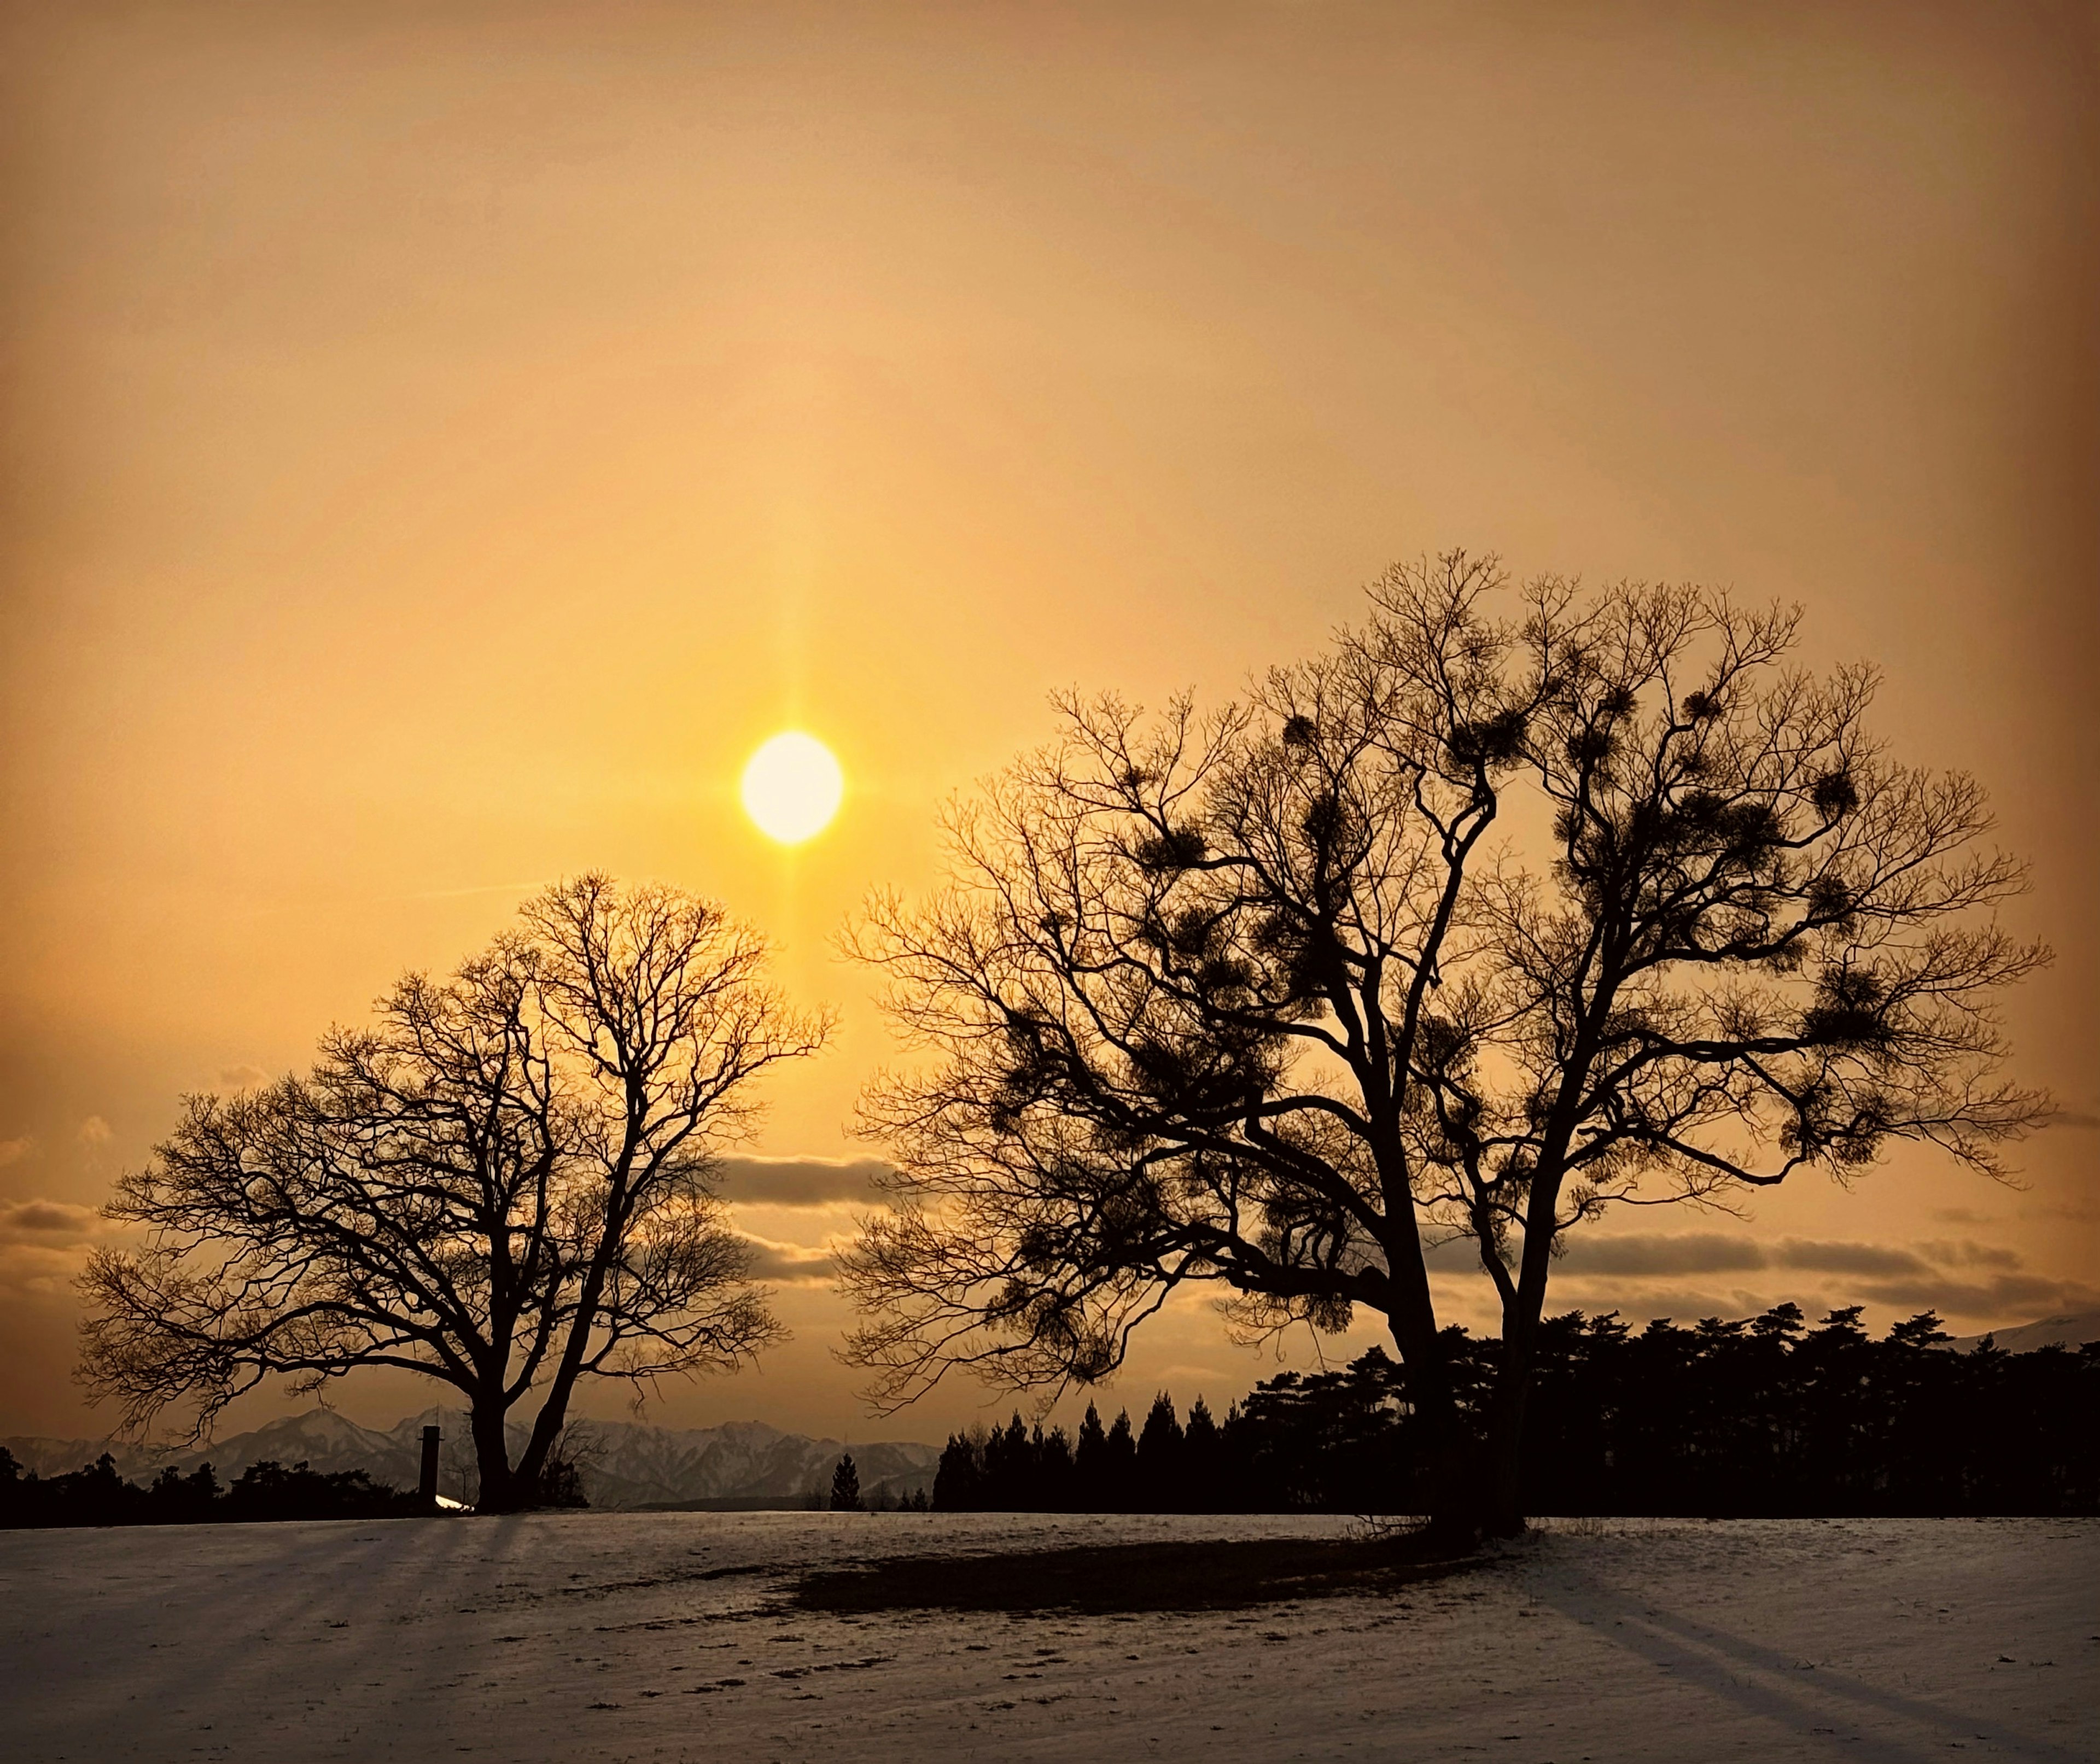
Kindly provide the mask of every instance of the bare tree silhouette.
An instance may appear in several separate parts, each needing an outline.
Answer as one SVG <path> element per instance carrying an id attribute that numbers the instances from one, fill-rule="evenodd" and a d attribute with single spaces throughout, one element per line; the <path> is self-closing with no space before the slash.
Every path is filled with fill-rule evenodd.
<path id="1" fill-rule="evenodd" d="M 709 904 L 664 887 L 622 888 L 588 875 L 548 889 L 521 908 L 523 925 L 442 981 L 411 972 L 379 1003 L 374 1027 L 329 1032 L 311 1074 L 228 1098 L 195 1096 L 148 1167 L 122 1179 L 108 1216 L 147 1228 L 145 1248 L 98 1252 L 86 1272 L 82 1375 L 96 1396 L 117 1399 L 125 1427 L 140 1431 L 170 1405 L 188 1409 L 201 1435 L 227 1404 L 267 1376 L 286 1374 L 302 1392 L 361 1366 L 403 1367 L 454 1385 L 468 1400 L 483 1508 L 507 1510 L 540 1499 L 578 1379 L 587 1374 L 636 1381 L 735 1364 L 777 1334 L 741 1241 L 725 1224 L 712 1189 L 714 1153 L 749 1122 L 752 1081 L 770 1065 L 815 1052 L 829 1025 L 792 1013 L 763 981 L 764 944 Z M 545 1396 L 514 1465 L 505 1436 L 510 1412 L 535 1389 Z"/>
<path id="2" fill-rule="evenodd" d="M 1848 1180 L 1894 1140 L 1926 1140 L 1981 1171 L 2049 1105 L 1992 1076 L 2005 1052 L 1991 999 L 2047 958 L 1988 916 L 2023 880 L 2017 862 L 1974 849 L 1991 823 L 1976 783 L 1891 764 L 1864 729 L 1875 677 L 1855 667 L 1818 679 L 1787 667 L 1798 614 L 1745 611 L 1696 588 L 1622 586 L 1590 594 L 1551 578 L 1513 596 L 1495 562 L 1454 555 L 1391 571 L 1373 588 L 1368 622 L 1205 717 L 1184 699 L 1149 719 L 1113 697 L 1062 701 L 1063 737 L 950 813 L 951 885 L 920 908 L 879 897 L 848 942 L 889 976 L 888 1008 L 929 1060 L 869 1089 L 862 1124 L 898 1158 L 896 1211 L 869 1220 L 842 1268 L 870 1318 L 849 1347 L 885 1402 L 905 1401 L 955 1364 L 1016 1386 L 1099 1379 L 1122 1361 L 1131 1331 L 1187 1281 L 1222 1282 L 1239 1326 L 1260 1334 L 1299 1320 L 1338 1331 L 1363 1304 L 1387 1318 L 1438 1468 L 1436 1522 L 1455 1535 L 1519 1527 L 1518 1451 L 1551 1257 L 1566 1231 L 1615 1202 L 1719 1202 L 1811 1166 Z M 1468 1238 L 1501 1301 L 1506 1352 L 1490 1466 L 1464 1462 L 1424 1254 Z"/>

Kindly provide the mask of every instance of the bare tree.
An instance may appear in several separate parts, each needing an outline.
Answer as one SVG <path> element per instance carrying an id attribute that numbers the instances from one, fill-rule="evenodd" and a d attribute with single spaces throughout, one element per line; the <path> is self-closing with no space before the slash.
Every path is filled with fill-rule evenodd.
<path id="1" fill-rule="evenodd" d="M 416 1370 L 457 1387 L 470 1409 L 483 1509 L 508 1510 L 537 1500 L 579 1379 L 588 1374 L 646 1384 L 665 1375 L 734 1365 L 778 1334 L 761 1290 L 748 1284 L 747 1246 L 726 1224 L 712 1190 L 715 1153 L 750 1122 L 752 1080 L 771 1065 L 816 1052 L 829 1025 L 795 1015 L 763 981 L 764 944 L 712 905 L 663 887 L 622 888 L 587 875 L 527 902 L 521 926 L 442 981 L 411 972 L 378 1005 L 375 1027 L 329 1032 L 311 1074 L 228 1098 L 195 1096 L 148 1167 L 122 1179 L 107 1216 L 146 1228 L 144 1248 L 98 1252 L 86 1271 L 82 1378 L 136 1431 L 174 1405 L 201 1435 L 232 1399 L 276 1374 L 302 1393 L 365 1365 Z M 544 1396 L 514 1464 L 505 1432 L 510 1411 L 536 1389 Z"/>
<path id="2" fill-rule="evenodd" d="M 1065 735 L 951 814 L 951 885 L 920 909 L 879 898 L 850 941 L 889 977 L 889 1008 L 929 1059 L 869 1090 L 862 1126 L 898 1157 L 895 1211 L 867 1222 L 843 1271 L 870 1317 L 849 1347 L 887 1403 L 906 1401 L 955 1364 L 1018 1387 L 1099 1379 L 1121 1363 L 1132 1330 L 1184 1281 L 1221 1281 L 1242 1329 L 1345 1328 L 1360 1304 L 1388 1319 L 1431 1452 L 1438 1526 L 1454 1534 L 1518 1527 L 1516 1454 L 1551 1258 L 1569 1228 L 1616 1203 L 1710 1202 L 1812 1166 L 1848 1179 L 1895 1139 L 1927 1140 L 1983 1171 L 2048 1105 L 1992 1076 L 2005 1052 L 1991 999 L 2045 958 L 1988 916 L 2023 880 L 2017 863 L 1974 849 L 1990 823 L 1975 784 L 1890 765 L 1863 730 L 1873 677 L 1851 668 L 1820 681 L 1785 667 L 1797 620 L 1690 589 L 1623 587 L 1588 596 L 1551 579 L 1513 596 L 1493 562 L 1454 554 L 1383 577 L 1365 624 L 1205 718 L 1185 700 L 1149 720 L 1113 699 L 1062 703 Z M 1506 1350 L 1489 1467 L 1466 1462 L 1425 1256 L 1466 1240 L 1500 1301 Z"/>

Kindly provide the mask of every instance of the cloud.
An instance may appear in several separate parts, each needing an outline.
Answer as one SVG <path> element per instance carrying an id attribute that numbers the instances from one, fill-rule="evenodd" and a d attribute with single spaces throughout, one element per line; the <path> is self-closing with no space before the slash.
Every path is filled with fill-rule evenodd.
<path id="1" fill-rule="evenodd" d="M 2001 1274 L 1984 1281 L 1965 1281 L 1939 1277 L 1869 1284 L 1860 1288 L 1857 1296 L 1870 1302 L 1913 1311 L 1929 1309 L 1947 1315 L 1996 1319 L 2018 1316 L 2100 1308 L 2100 1290 L 2076 1281 L 2054 1279 L 2037 1274 Z"/>
<path id="2" fill-rule="evenodd" d="M 1915 1248 L 1930 1261 L 1945 1266 L 1990 1267 L 2011 1270 L 2022 1267 L 2023 1258 L 2018 1251 L 2005 1246 L 1984 1244 L 1965 1239 L 1958 1241 L 1941 1240 L 1918 1243 Z"/>
<path id="3" fill-rule="evenodd" d="M 94 1208 L 41 1198 L 0 1203 L 0 1294 L 50 1296 L 63 1293 L 84 1268 L 88 1248 L 112 1229 Z"/>
<path id="4" fill-rule="evenodd" d="M 113 1136 L 113 1131 L 104 1119 L 98 1115 L 91 1115 L 83 1121 L 77 1131 L 77 1138 L 82 1144 L 93 1148 L 98 1148 L 108 1143 Z"/>
<path id="5" fill-rule="evenodd" d="M 1777 1301 L 1779 1295 L 1741 1288 L 1727 1291 L 1710 1287 L 1668 1284 L 1626 1288 L 1614 1286 L 1599 1290 L 1548 1291 L 1547 1314 L 1578 1308 L 1594 1316 L 1614 1312 L 1636 1327 L 1652 1319 L 1740 1318 L 1760 1314 Z M 1490 1323 L 1489 1333 L 1499 1333 L 1499 1322 Z"/>
<path id="6" fill-rule="evenodd" d="M 1630 1316 L 1740 1316 L 1751 1314 L 1786 1296 L 1831 1303 L 1864 1302 L 1909 1312 L 1930 1309 L 1947 1316 L 2001 1322 L 2096 1304 L 2100 1291 L 2081 1282 L 2026 1271 L 2018 1250 L 1965 1237 L 1888 1244 L 1793 1237 L 1763 1241 L 1744 1233 L 1659 1233 L 1576 1236 L 1559 1266 L 1555 1287 L 1560 1302 L 1594 1310 L 1615 1308 Z M 1701 1287 L 1686 1280 L 1719 1272 L 1754 1272 L 1765 1277 L 1730 1294 Z M 1786 1271 L 1817 1277 L 1800 1292 L 1789 1291 Z"/>
<path id="7" fill-rule="evenodd" d="M 1675 1275 L 1757 1269 L 1771 1265 L 1766 1251 L 1755 1240 L 1738 1234 L 1707 1233 L 1642 1233 L 1571 1238 L 1560 1271 L 1570 1275 Z"/>
<path id="8" fill-rule="evenodd" d="M 826 1285 L 835 1277 L 835 1260 L 831 1250 L 761 1238 L 746 1233 L 743 1240 L 751 1253 L 751 1278 L 775 1284 L 796 1285 Z"/>
<path id="9" fill-rule="evenodd" d="M 1788 1237 L 1764 1241 L 1746 1234 L 1714 1233 L 1613 1234 L 1573 1237 L 1559 1268 L 1563 1277 L 1585 1280 L 1604 1277 L 1663 1277 L 1780 1269 L 1880 1278 L 1925 1276 L 1945 1267 L 1989 1267 L 2015 1271 L 2022 1265 L 2020 1255 L 2010 1249 L 1970 1240 L 1936 1240 L 1903 1245 Z"/>
<path id="10" fill-rule="evenodd" d="M 85 1243 L 101 1231 L 104 1223 L 95 1208 L 32 1198 L 23 1202 L 0 1203 L 0 1243 L 29 1242 L 47 1248 L 66 1247 Z"/>
<path id="11" fill-rule="evenodd" d="M 1917 1250 L 1898 1246 L 1860 1242 L 1782 1239 L 1775 1246 L 1775 1252 L 1767 1265 L 1820 1272 L 1864 1276 L 1887 1276 L 1923 1273 L 1931 1266 Z"/>
<path id="12" fill-rule="evenodd" d="M 57 1247 L 33 1243 L 0 1241 L 0 1297 L 11 1299 L 64 1297 L 82 1272 L 86 1260 L 85 1246 Z"/>
<path id="13" fill-rule="evenodd" d="M 267 1083 L 270 1075 L 258 1065 L 244 1063 L 221 1068 L 217 1075 L 216 1087 L 222 1090 L 239 1091 L 252 1089 Z"/>
<path id="14" fill-rule="evenodd" d="M 2059 1112 L 2051 1117 L 2048 1125 L 2088 1131 L 2100 1130 L 2100 1115 L 2086 1112 L 2066 1110 Z"/>
<path id="15" fill-rule="evenodd" d="M 33 1138 L 27 1136 L 11 1140 L 0 1140 L 0 1168 L 10 1166 L 31 1155 L 34 1152 L 36 1142 Z"/>
<path id="16" fill-rule="evenodd" d="M 720 1190 L 722 1198 L 733 1203 L 800 1207 L 880 1204 L 884 1197 L 876 1182 L 892 1167 L 878 1158 L 836 1160 L 813 1158 L 767 1158 L 739 1156 L 721 1160 Z"/>

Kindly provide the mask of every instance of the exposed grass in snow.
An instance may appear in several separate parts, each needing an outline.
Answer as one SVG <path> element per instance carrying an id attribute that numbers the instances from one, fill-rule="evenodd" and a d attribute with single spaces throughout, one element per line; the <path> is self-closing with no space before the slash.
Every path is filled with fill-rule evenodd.
<path id="1" fill-rule="evenodd" d="M 1063 1609 L 1095 1614 L 1233 1608 L 1308 1598 L 1386 1594 L 1455 1572 L 1462 1564 L 1434 1559 L 1418 1537 L 1396 1534 L 1362 1538 L 1212 1539 L 1076 1547 L 994 1555 L 899 1556 L 884 1559 L 866 1567 L 807 1572 L 795 1585 L 792 1602 L 797 1609 L 867 1613 L 928 1608 L 1012 1612 Z"/>

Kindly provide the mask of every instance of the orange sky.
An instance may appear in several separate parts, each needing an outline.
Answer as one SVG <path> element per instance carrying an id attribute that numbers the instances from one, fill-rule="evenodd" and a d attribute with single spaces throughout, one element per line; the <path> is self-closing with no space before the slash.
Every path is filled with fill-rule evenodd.
<path id="1" fill-rule="evenodd" d="M 1227 691 L 1249 670 L 1314 646 L 1388 560 L 1454 544 L 1590 577 L 1688 576 L 1807 603 L 1814 657 L 1872 656 L 1890 675 L 1880 721 L 1904 756 L 1979 771 L 2036 878 L 2018 919 L 2058 945 L 2059 965 L 2013 1003 L 2023 1076 L 2054 1086 L 2071 1115 L 2025 1149 L 2026 1192 L 2000 1191 L 1906 1153 L 1848 1195 L 1813 1183 L 1758 1201 L 1754 1222 L 1647 1215 L 1618 1255 L 1563 1277 L 1563 1301 L 1676 1312 L 1877 1293 L 1877 1320 L 1935 1301 L 1965 1330 L 2100 1302 L 2100 1012 L 2092 899 L 2100 596 L 2097 37 L 2083 7 L 1441 5 L 60 6 L 8 7 L 0 51 L 5 383 L 0 434 L 0 1433 L 99 1431 L 66 1378 L 84 1214 L 170 1124 L 178 1092 L 289 1067 L 407 964 L 447 964 L 492 935 L 530 886 L 586 866 L 714 893 L 773 933 L 797 994 L 844 1011 L 833 1052 L 776 1087 L 765 1154 L 865 1156 L 842 1130 L 885 1034 L 826 939 L 870 884 L 927 883 L 937 800 L 1048 733 L 1053 686 Z M 815 1282 L 781 1291 L 797 1340 L 752 1374 L 670 1394 L 656 1416 L 936 1438 L 981 1400 L 964 1388 L 878 1426 L 829 1357 L 845 1310 Z M 735 807 L 736 771 L 760 739 L 797 721 L 832 743 L 850 779 L 840 822 L 797 855 L 765 845 Z M 1200 1300 L 1162 1318 L 1113 1401 L 1239 1391 L 1273 1366 L 1229 1345 Z M 745 1207 L 747 1228 L 778 1243 L 820 1246 L 845 1211 Z M 348 1393 L 351 1412 L 386 1421 L 428 1399 L 395 1383 Z M 1483 1321 L 1476 1280 L 1450 1277 L 1451 1315 Z"/>

